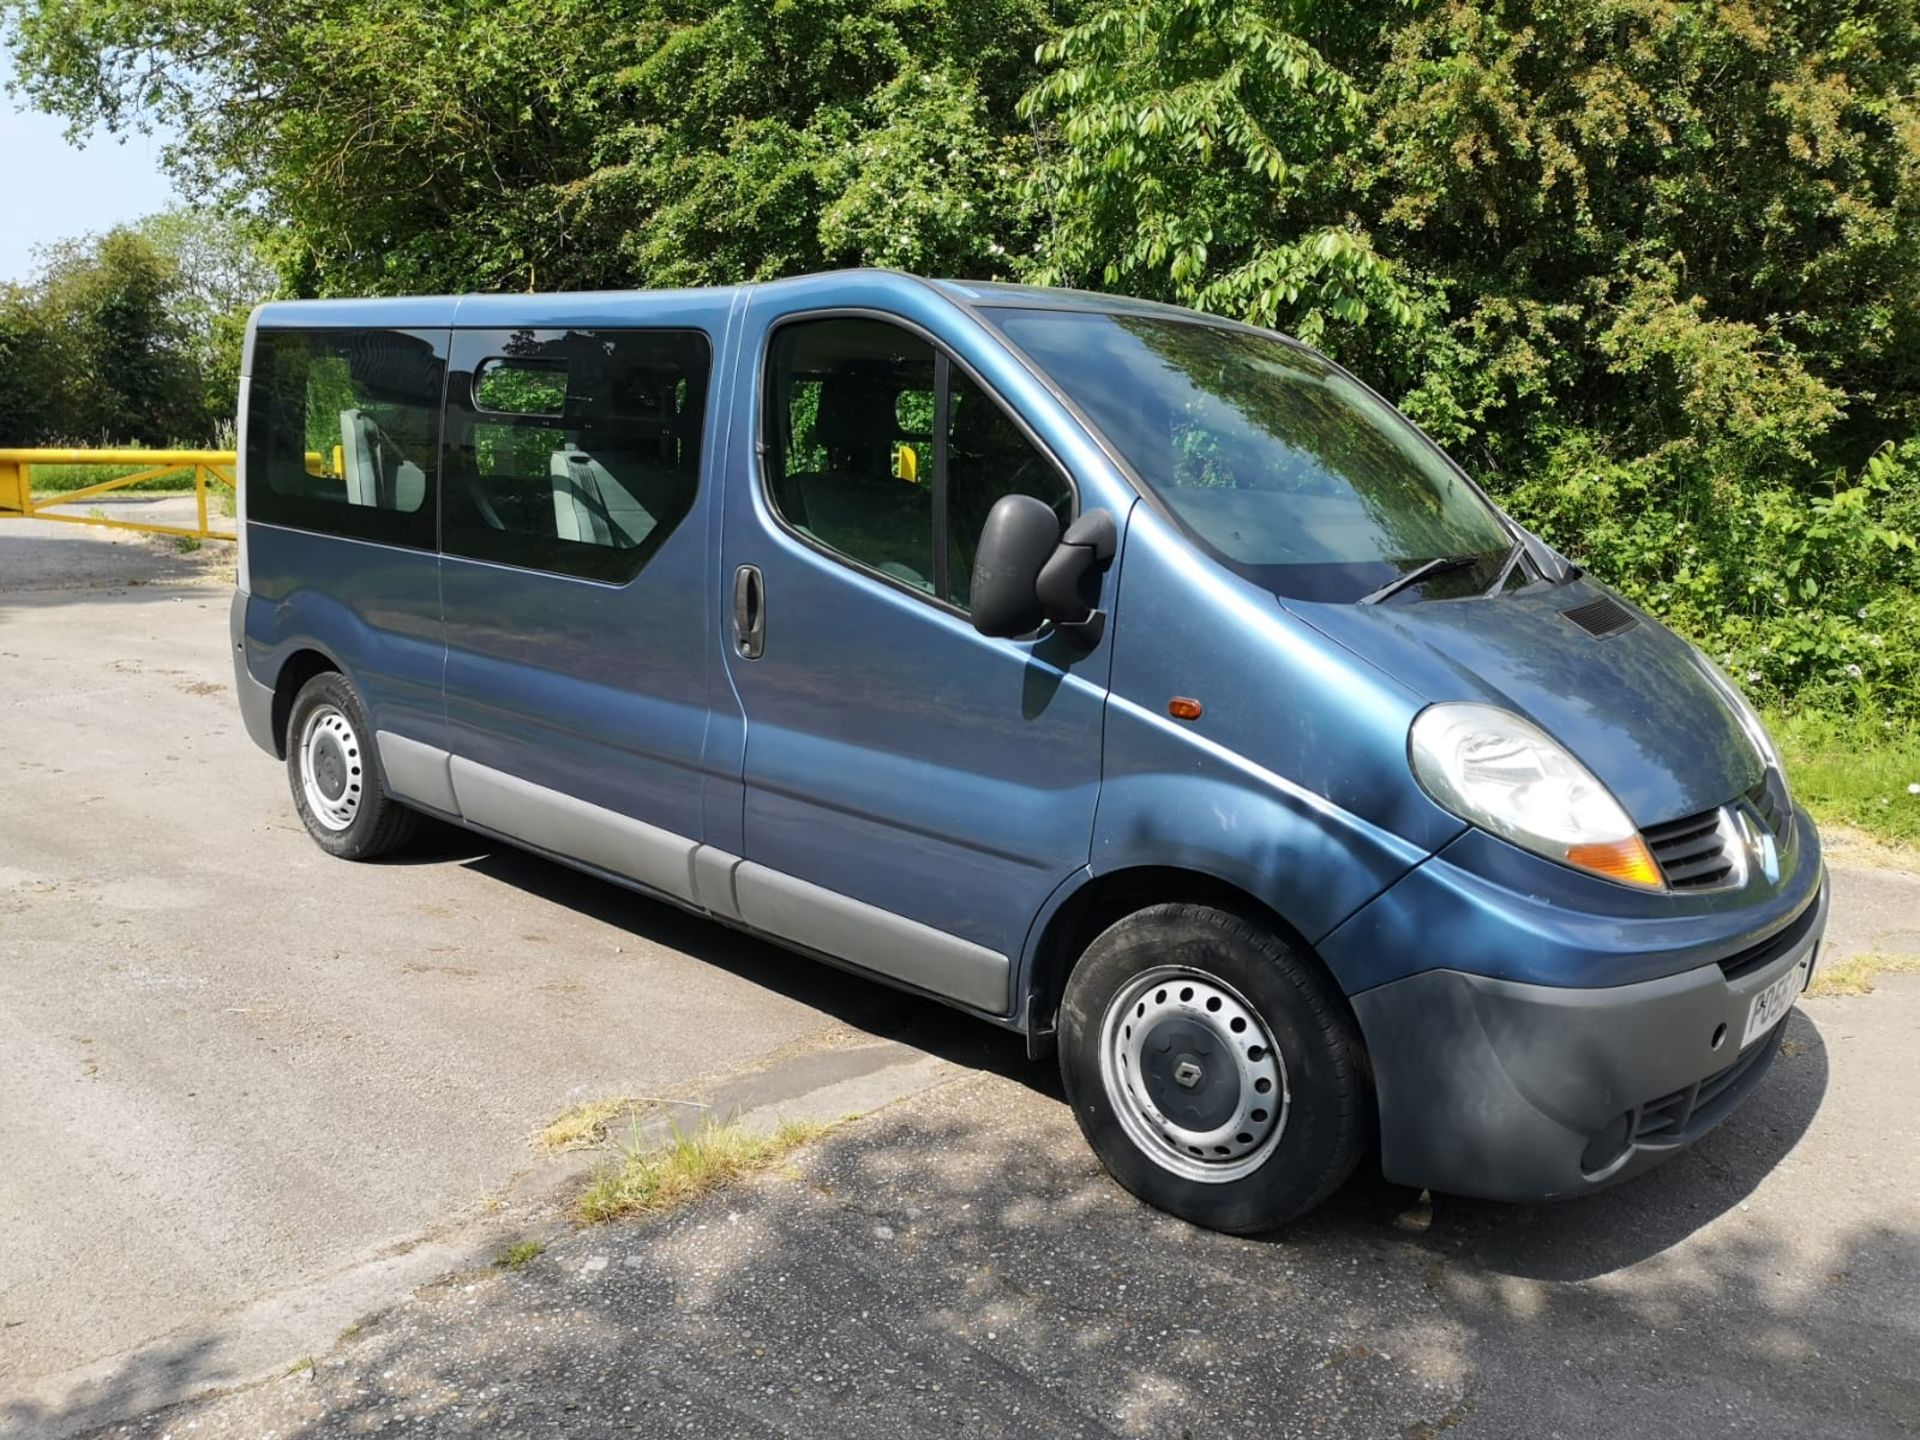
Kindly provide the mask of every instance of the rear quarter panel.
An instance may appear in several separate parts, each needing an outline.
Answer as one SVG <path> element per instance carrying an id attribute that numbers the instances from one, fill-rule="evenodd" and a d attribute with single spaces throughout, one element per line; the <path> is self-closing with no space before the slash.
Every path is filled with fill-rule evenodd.
<path id="1" fill-rule="evenodd" d="M 330 658 L 356 685 L 372 727 L 444 748 L 443 663 L 438 560 L 434 554 L 252 523 L 248 527 L 250 593 L 245 626 L 246 661 L 251 674 L 267 685 L 274 684 L 287 660 L 302 649 L 313 649 Z"/>

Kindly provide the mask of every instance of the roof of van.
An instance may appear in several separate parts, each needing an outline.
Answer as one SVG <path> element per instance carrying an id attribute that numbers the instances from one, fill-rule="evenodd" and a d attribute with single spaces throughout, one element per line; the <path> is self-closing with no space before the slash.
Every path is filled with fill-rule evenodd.
<path id="1" fill-rule="evenodd" d="M 1124 297 L 1060 288 L 953 279 L 927 280 L 900 271 L 846 270 L 745 285 L 671 290 L 638 290 L 311 300 L 266 302 L 255 311 L 255 324 L 268 328 L 316 326 L 404 328 L 436 328 L 456 325 L 501 328 L 520 326 L 588 328 L 629 324 L 642 317 L 649 323 L 718 324 L 747 291 L 805 285 L 818 291 L 837 277 L 891 278 L 908 287 L 931 286 L 959 303 L 1117 312 L 1192 314 L 1177 307 Z"/>

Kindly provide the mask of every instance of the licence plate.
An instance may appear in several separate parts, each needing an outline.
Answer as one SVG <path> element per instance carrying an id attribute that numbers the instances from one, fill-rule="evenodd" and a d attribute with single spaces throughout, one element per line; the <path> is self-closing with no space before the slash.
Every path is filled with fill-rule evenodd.
<path id="1" fill-rule="evenodd" d="M 1776 1024 L 1796 1002 L 1806 985 L 1813 954 L 1811 948 L 1796 964 L 1759 992 L 1752 999 L 1740 1048 L 1744 1049 Z"/>

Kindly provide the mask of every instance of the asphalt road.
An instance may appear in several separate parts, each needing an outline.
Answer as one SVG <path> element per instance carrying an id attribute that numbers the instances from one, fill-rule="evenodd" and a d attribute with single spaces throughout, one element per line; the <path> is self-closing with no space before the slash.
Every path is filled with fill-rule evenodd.
<path id="1" fill-rule="evenodd" d="M 1009 1038 L 534 860 L 445 832 L 408 863 L 343 867 L 311 847 L 291 813 L 282 772 L 241 735 L 230 695 L 220 550 L 193 555 L 71 528 L 0 522 L 0 1325 L 0 1434 L 59 1435 L 139 1414 L 138 1435 L 357 1434 L 404 1423 L 412 1433 L 1394 1435 L 1898 1435 L 1920 1428 L 1920 977 L 1890 977 L 1871 997 L 1805 1002 L 1769 1086 L 1696 1150 L 1643 1181 L 1591 1200 L 1542 1210 L 1417 1199 L 1363 1178 L 1310 1223 L 1267 1243 L 1207 1235 L 1139 1207 L 1098 1172 L 1051 1087 Z M 664 1220 L 572 1233 L 554 1219 L 571 1170 L 533 1160 L 527 1136 L 574 1099 L 667 1094 L 752 1107 L 810 1098 L 822 1114 L 893 1106 L 812 1148 L 799 1167 Z M 1920 877 L 1838 868 L 1832 950 L 1920 950 Z M 549 1253 L 515 1275 L 484 1269 L 501 1235 L 546 1234 Z"/>

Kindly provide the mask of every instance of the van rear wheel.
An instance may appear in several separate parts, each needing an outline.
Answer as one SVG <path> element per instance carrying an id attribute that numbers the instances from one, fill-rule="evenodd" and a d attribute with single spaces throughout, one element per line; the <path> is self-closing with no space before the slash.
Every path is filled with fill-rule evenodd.
<path id="1" fill-rule="evenodd" d="M 1196 1224 L 1236 1234 L 1269 1230 L 1313 1209 L 1347 1178 L 1365 1151 L 1369 1130 L 1364 1051 L 1351 1017 L 1322 973 L 1273 932 L 1226 911 L 1192 904 L 1163 904 L 1127 916 L 1097 937 L 1075 965 L 1063 996 L 1058 1030 L 1063 1084 L 1085 1136 L 1114 1177 L 1137 1197 Z"/>
<path id="2" fill-rule="evenodd" d="M 331 855 L 352 860 L 371 859 L 403 846 L 416 831 L 419 816 L 386 795 L 364 710 L 346 676 L 327 671 L 310 679 L 296 695 L 289 717 L 287 736 L 287 767 L 295 805 L 312 839 Z"/>

